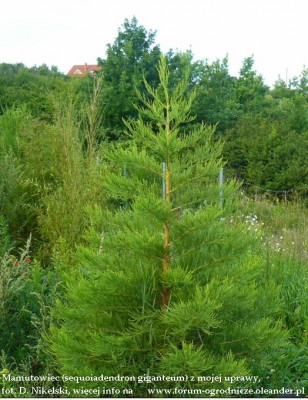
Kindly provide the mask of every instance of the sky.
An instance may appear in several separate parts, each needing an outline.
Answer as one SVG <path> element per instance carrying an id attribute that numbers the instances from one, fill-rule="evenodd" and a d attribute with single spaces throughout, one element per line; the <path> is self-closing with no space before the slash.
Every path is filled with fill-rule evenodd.
<path id="1" fill-rule="evenodd" d="M 130 20 L 135 16 L 139 24 L 145 27 L 147 31 L 156 31 L 156 42 L 164 53 L 171 49 L 181 51 L 191 50 L 195 60 L 206 60 L 210 62 L 229 56 L 229 74 L 237 76 L 244 59 L 253 55 L 255 70 L 262 75 L 266 84 L 273 85 L 279 76 L 284 80 L 300 75 L 304 68 L 308 66 L 308 0 L 115 0 L 18 0 L 12 1 L 3 0 L 0 4 L 0 63 L 23 63 L 28 67 L 45 64 L 57 66 L 61 72 L 67 73 L 74 64 L 95 64 L 98 57 L 105 58 L 107 43 L 113 44 L 126 18 Z"/>

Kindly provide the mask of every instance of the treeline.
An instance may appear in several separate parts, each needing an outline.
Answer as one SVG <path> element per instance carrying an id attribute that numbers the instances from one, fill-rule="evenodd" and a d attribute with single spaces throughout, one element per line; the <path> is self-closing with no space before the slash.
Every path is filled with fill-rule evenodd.
<path id="1" fill-rule="evenodd" d="M 244 60 L 238 77 L 230 76 L 227 57 L 209 64 L 206 60 L 194 61 L 191 52 L 181 53 L 171 50 L 166 54 L 171 75 L 171 85 L 176 85 L 186 68 L 190 67 L 190 83 L 186 94 L 195 93 L 192 112 L 195 117 L 193 124 L 210 124 L 216 126 L 216 136 L 222 138 L 225 143 L 223 155 L 226 162 L 228 175 L 242 179 L 247 186 L 256 186 L 264 190 L 279 191 L 295 191 L 303 195 L 307 186 L 305 166 L 305 160 L 308 148 L 307 140 L 308 124 L 308 96 L 307 92 L 308 72 L 305 68 L 301 75 L 286 82 L 279 78 L 272 88 L 266 86 L 262 77 L 253 69 L 254 57 L 249 57 Z M 157 64 L 162 53 L 159 46 L 155 42 L 155 32 L 148 31 L 134 19 L 130 21 L 126 20 L 114 43 L 107 46 L 107 55 L 105 59 L 99 58 L 98 62 L 102 66 L 103 84 L 98 104 L 100 116 L 100 130 L 97 140 L 125 140 L 125 126 L 123 120 L 135 119 L 139 115 L 136 106 L 140 105 L 140 99 L 137 94 L 137 90 L 142 94 L 146 93 L 144 79 L 154 88 L 158 83 Z M 79 98 L 86 97 L 92 92 L 94 80 L 85 79 L 75 82 L 60 74 L 56 67 L 49 68 L 45 66 L 26 68 L 21 64 L 11 65 L 3 63 L 0 67 L 0 104 L 2 113 L 11 108 L 26 108 L 31 116 L 45 122 L 52 121 L 54 112 L 50 96 L 65 96 L 68 91 L 74 91 Z"/>
<path id="2" fill-rule="evenodd" d="M 222 376 L 223 388 L 231 387 L 225 376 L 258 376 L 258 381 L 247 385 L 255 390 L 289 388 L 300 392 L 306 383 L 307 311 L 305 251 L 300 256 L 285 254 L 274 246 L 271 227 L 262 225 L 255 214 L 255 204 L 245 216 L 238 179 L 228 179 L 221 188 L 218 184 L 218 175 L 226 160 L 230 175 L 253 184 L 264 178 L 263 188 L 300 190 L 304 185 L 304 167 L 307 95 L 306 72 L 287 86 L 281 80 L 270 90 L 253 69 L 252 57 L 245 60 L 239 78 L 229 76 L 227 59 L 213 63 L 193 62 L 191 53 L 162 55 L 153 32 L 148 32 L 133 19 L 124 23 L 114 44 L 108 46 L 106 59 L 101 59 L 102 73 L 95 78 L 74 79 L 61 75 L 56 68 L 1 65 L 0 168 L 0 351 L 0 387 L 3 397 L 19 397 L 16 383 L 20 376 L 139 376 Z M 83 389 L 115 389 L 130 396 L 150 397 L 147 385 L 124 381 L 100 382 L 82 382 Z M 204 384 L 196 379 L 180 384 L 177 389 L 222 389 L 220 384 Z M 54 379 L 44 385 L 45 390 L 78 389 L 76 382 L 64 383 Z M 160 382 L 154 387 L 174 389 L 174 382 Z M 31 384 L 23 383 L 27 390 L 24 397 L 32 397 Z M 277 223 L 273 232 L 280 231 Z M 290 222 L 290 230 L 297 228 Z"/>

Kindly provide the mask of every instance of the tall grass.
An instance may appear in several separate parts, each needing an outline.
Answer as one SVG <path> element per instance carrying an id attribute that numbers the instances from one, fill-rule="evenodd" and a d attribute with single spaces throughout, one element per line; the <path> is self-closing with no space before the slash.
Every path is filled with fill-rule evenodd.
<path id="1" fill-rule="evenodd" d="M 264 228 L 264 242 L 268 244 L 271 249 L 278 253 L 283 254 L 285 258 L 290 258 L 308 262 L 308 210 L 302 202 L 297 200 L 291 201 L 285 201 L 277 198 L 269 199 L 260 197 L 251 199 L 242 194 L 241 203 L 241 212 L 246 215 L 256 215 L 259 221 Z"/>
<path id="2" fill-rule="evenodd" d="M 308 254 L 307 250 L 308 232 L 307 220 L 308 210 L 301 201 L 286 201 L 278 199 L 271 199 L 259 197 L 249 198 L 245 195 L 241 194 L 239 215 L 248 222 L 248 228 L 256 231 L 262 243 L 261 252 L 263 248 L 264 265 L 267 279 L 274 281 L 276 285 L 280 287 L 280 317 L 285 328 L 288 332 L 290 344 L 284 357 L 278 361 L 275 370 L 268 372 L 267 381 L 268 387 L 276 387 L 282 384 L 286 387 L 299 387 L 308 386 L 307 374 L 308 356 Z"/>

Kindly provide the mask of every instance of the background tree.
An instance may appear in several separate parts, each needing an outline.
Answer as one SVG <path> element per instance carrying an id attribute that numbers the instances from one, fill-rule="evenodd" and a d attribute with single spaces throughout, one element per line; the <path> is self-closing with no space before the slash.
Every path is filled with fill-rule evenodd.
<path id="1" fill-rule="evenodd" d="M 66 88 L 66 81 L 64 76 L 54 67 L 49 68 L 45 65 L 29 68 L 20 63 L 18 64 L 0 64 L 0 114 L 13 107 L 20 108 L 25 107 L 32 116 L 44 120 L 50 121 L 52 118 L 52 102 L 50 97 L 50 93 L 61 93 Z"/>
<path id="2" fill-rule="evenodd" d="M 119 137 L 123 131 L 123 118 L 131 118 L 136 117 L 137 113 L 133 105 L 139 102 L 136 92 L 136 89 L 144 91 L 143 79 L 144 77 L 152 84 L 156 84 L 158 79 L 156 68 L 161 52 L 158 45 L 154 45 L 155 37 L 155 32 L 147 31 L 143 26 L 139 25 L 137 20 L 134 16 L 130 22 L 127 18 L 119 31 L 115 43 L 107 45 L 107 59 L 97 59 L 103 69 L 104 81 L 104 89 L 102 94 L 104 101 L 103 109 L 104 115 L 104 125 L 108 136 L 114 139 Z"/>
<path id="3" fill-rule="evenodd" d="M 202 61 L 195 63 L 195 74 L 194 78 L 196 89 L 196 97 L 191 111 L 196 115 L 196 122 L 203 122 L 208 124 L 217 125 L 217 133 L 223 134 L 227 128 L 231 128 L 241 114 L 236 92 L 237 79 L 229 75 L 228 59 L 227 57 L 222 60 L 217 60 L 210 64 Z"/>
<path id="4" fill-rule="evenodd" d="M 296 82 L 304 82 L 304 79 L 294 78 L 293 83 L 288 86 L 281 79 L 277 81 L 273 89 L 262 96 L 260 91 L 254 98 L 247 103 L 247 108 L 231 129 L 226 130 L 225 139 L 224 155 L 230 173 L 244 180 L 244 183 L 266 190 L 280 191 L 282 195 L 286 191 L 296 191 L 300 194 L 303 188 L 307 186 L 307 179 L 304 164 L 305 154 L 308 150 L 307 135 L 308 128 L 307 97 L 304 90 L 305 82 L 301 90 Z"/>
<path id="5" fill-rule="evenodd" d="M 241 110 L 245 112 L 249 110 L 259 111 L 262 107 L 264 103 L 264 97 L 266 93 L 267 95 L 269 89 L 264 83 L 262 76 L 257 74 L 257 72 L 253 69 L 254 61 L 253 57 L 248 57 L 244 59 L 237 82 L 236 89 L 237 96 L 237 100 L 240 105 Z"/>

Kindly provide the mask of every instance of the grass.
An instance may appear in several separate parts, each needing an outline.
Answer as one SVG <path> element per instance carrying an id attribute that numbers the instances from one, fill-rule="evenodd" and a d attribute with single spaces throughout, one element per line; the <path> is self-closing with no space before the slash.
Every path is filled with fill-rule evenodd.
<path id="1" fill-rule="evenodd" d="M 307 376 L 308 354 L 307 350 L 308 342 L 308 260 L 307 244 L 308 238 L 308 208 L 298 201 L 289 202 L 276 199 L 271 199 L 260 197 L 251 199 L 243 194 L 241 196 L 240 209 L 236 218 L 240 218 L 246 222 L 249 230 L 256 233 L 264 245 L 265 264 L 268 278 L 275 281 L 280 287 L 281 312 L 281 321 L 289 333 L 289 346 L 285 355 L 279 359 L 273 373 L 269 377 L 268 386 L 273 388 L 281 386 L 296 388 L 301 388 L 308 385 Z"/>
<path id="2" fill-rule="evenodd" d="M 260 197 L 251 199 L 243 195 L 241 201 L 241 213 L 244 215 L 256 216 L 258 223 L 261 224 L 264 232 L 263 241 L 269 245 L 269 247 L 277 253 L 283 254 L 285 258 L 290 258 L 295 260 L 308 262 L 308 209 L 301 203 L 296 201 L 288 202 L 282 200 L 276 199 L 271 200 Z"/>

